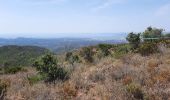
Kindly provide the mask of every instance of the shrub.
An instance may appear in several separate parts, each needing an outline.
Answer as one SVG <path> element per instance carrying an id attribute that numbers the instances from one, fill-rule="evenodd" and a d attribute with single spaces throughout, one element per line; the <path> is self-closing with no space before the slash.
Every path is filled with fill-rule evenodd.
<path id="1" fill-rule="evenodd" d="M 144 99 L 144 93 L 142 92 L 141 87 L 135 84 L 131 83 L 132 84 L 127 85 L 126 90 L 131 94 L 132 94 L 133 97 L 137 99 L 142 100 Z"/>
<path id="2" fill-rule="evenodd" d="M 77 96 L 78 91 L 77 90 L 75 85 L 71 83 L 67 82 L 63 85 L 63 90 L 65 97 L 63 97 L 67 100 Z"/>
<path id="3" fill-rule="evenodd" d="M 104 56 L 107 56 L 111 54 L 109 50 L 110 49 L 112 48 L 112 45 L 108 44 L 99 44 L 98 46 L 100 50 L 101 50 Z"/>
<path id="4" fill-rule="evenodd" d="M 133 81 L 132 77 L 128 76 L 125 76 L 123 79 L 123 83 L 124 85 L 128 85 L 128 84 L 132 83 L 132 79 Z"/>
<path id="5" fill-rule="evenodd" d="M 150 59 L 148 62 L 148 65 L 147 66 L 151 68 L 152 69 L 153 69 L 159 66 L 161 63 L 159 60 L 154 59 Z"/>
<path id="6" fill-rule="evenodd" d="M 49 54 L 48 54 L 44 56 L 38 61 L 34 61 L 36 62 L 33 64 L 39 72 L 40 74 L 46 77 L 46 81 L 49 82 L 55 82 L 55 80 L 64 80 L 68 78 L 68 72 L 63 68 L 59 65 L 58 64 L 57 60 L 53 55 Z"/>
<path id="7" fill-rule="evenodd" d="M 80 62 L 79 56 L 77 55 L 76 55 L 72 56 L 72 58 L 70 60 L 70 62 L 72 65 L 76 62 Z"/>
<path id="8" fill-rule="evenodd" d="M 146 42 L 142 44 L 138 50 L 139 53 L 144 56 L 147 56 L 154 53 L 158 52 L 158 48 L 156 43 L 150 42 Z"/>
<path id="9" fill-rule="evenodd" d="M 3 68 L 0 68 L 0 74 L 3 74 Z"/>
<path id="10" fill-rule="evenodd" d="M 30 85 L 32 85 L 44 79 L 44 76 L 43 76 L 39 74 L 38 75 L 32 76 L 27 78 L 29 82 Z"/>
<path id="11" fill-rule="evenodd" d="M 134 50 L 138 48 L 141 40 L 140 37 L 140 33 L 136 34 L 132 32 L 131 33 L 130 32 L 126 38 L 126 40 L 130 43 L 132 51 L 133 50 Z"/>
<path id="12" fill-rule="evenodd" d="M 73 58 L 74 61 L 79 62 L 80 60 L 78 55 L 74 55 Z"/>
<path id="13" fill-rule="evenodd" d="M 119 58 L 126 54 L 130 51 L 130 48 L 128 44 L 120 44 L 122 45 L 118 45 L 114 47 L 114 53 L 113 55 L 115 58 Z"/>
<path id="14" fill-rule="evenodd" d="M 106 77 L 102 72 L 98 71 L 93 72 L 95 73 L 90 74 L 88 78 L 94 82 L 96 82 L 94 83 L 101 81 L 99 82 L 104 82 L 106 79 Z"/>
<path id="15" fill-rule="evenodd" d="M 70 52 L 69 51 L 66 55 L 65 60 L 69 62 L 69 63 L 73 65 L 75 62 L 79 62 L 80 60 L 78 55 L 74 55 Z"/>
<path id="16" fill-rule="evenodd" d="M 65 58 L 66 61 L 70 61 L 68 60 L 73 56 L 72 52 L 67 52 Z"/>
<path id="17" fill-rule="evenodd" d="M 0 100 L 4 100 L 4 96 L 6 95 L 8 84 L 7 82 L 0 80 Z"/>
<path id="18" fill-rule="evenodd" d="M 22 67 L 5 67 L 4 69 L 4 73 L 7 74 L 14 74 L 20 71 L 24 71 L 25 69 Z"/>
<path id="19" fill-rule="evenodd" d="M 92 50 L 90 49 L 92 48 L 86 47 L 82 49 L 84 50 L 81 51 L 81 55 L 85 60 L 87 62 L 92 63 L 93 61 L 93 56 L 94 54 Z"/>
<path id="20" fill-rule="evenodd" d="M 170 33 L 168 33 L 163 36 L 166 38 L 170 38 Z"/>

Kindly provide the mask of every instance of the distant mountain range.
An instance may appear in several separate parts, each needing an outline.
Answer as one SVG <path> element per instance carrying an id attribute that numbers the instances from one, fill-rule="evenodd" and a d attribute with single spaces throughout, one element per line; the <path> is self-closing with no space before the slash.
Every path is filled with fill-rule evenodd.
<path id="1" fill-rule="evenodd" d="M 36 46 L 43 47 L 49 49 L 54 52 L 59 53 L 66 52 L 71 50 L 80 48 L 80 47 L 96 45 L 101 43 L 105 43 L 114 44 L 124 43 L 126 42 L 125 38 L 126 34 L 118 34 L 120 35 L 111 34 L 103 35 L 105 34 L 97 34 L 99 35 L 95 37 L 94 33 L 89 36 L 89 38 L 86 36 L 81 36 L 84 38 L 77 38 L 79 37 L 71 38 L 56 38 L 46 39 L 30 38 L 24 38 L 8 39 L 0 38 L 0 46 L 10 45 L 27 46 Z M 111 39 L 112 37 L 114 39 Z M 115 35 L 115 37 L 113 36 Z M 110 39 L 108 39 L 109 37 Z"/>

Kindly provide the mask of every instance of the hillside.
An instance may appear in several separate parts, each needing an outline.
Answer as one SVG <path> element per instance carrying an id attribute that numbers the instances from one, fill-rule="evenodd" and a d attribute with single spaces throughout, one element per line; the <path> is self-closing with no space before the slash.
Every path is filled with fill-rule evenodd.
<path id="1" fill-rule="evenodd" d="M 20 46 L 11 45 L 7 46 L 4 46 L 0 47 L 0 64 L 1 68 L 3 66 L 11 66 L 9 67 L 18 66 L 30 66 L 32 63 L 33 59 L 34 59 L 46 53 L 48 50 L 44 48 L 33 46 Z"/>
<path id="2" fill-rule="evenodd" d="M 122 56 L 118 56 L 113 54 L 104 57 L 98 58 L 99 51 L 98 46 L 87 47 L 97 51 L 93 57 L 94 58 L 93 63 L 81 62 L 75 62 L 73 65 L 66 61 L 60 59 L 64 65 L 61 65 L 71 73 L 69 79 L 64 81 L 56 80 L 56 84 L 47 84 L 36 76 L 37 72 L 34 68 L 27 68 L 27 72 L 19 72 L 15 74 L 5 75 L 0 75 L 0 80 L 8 86 L 5 98 L 8 100 L 21 100 L 19 99 L 28 100 L 45 100 L 49 99 L 54 100 L 61 100 L 59 99 L 68 100 L 168 100 L 170 93 L 169 89 L 170 87 L 170 67 L 169 69 L 170 63 L 170 49 L 163 46 L 159 47 L 160 53 L 155 53 L 148 56 L 143 56 L 138 53 L 124 53 L 115 48 L 126 48 L 126 45 L 116 46 L 113 45 L 112 53 L 117 52 L 115 53 L 122 54 Z M 73 52 L 73 55 L 76 55 L 82 52 L 86 48 L 83 48 Z M 80 59 L 83 60 L 83 58 Z"/>

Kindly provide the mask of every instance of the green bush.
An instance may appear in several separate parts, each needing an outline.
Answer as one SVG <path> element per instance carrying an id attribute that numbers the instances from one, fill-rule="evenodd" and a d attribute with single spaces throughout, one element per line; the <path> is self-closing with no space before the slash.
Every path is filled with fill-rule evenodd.
<path id="1" fill-rule="evenodd" d="M 69 63 L 73 65 L 75 62 L 80 62 L 79 56 L 77 55 L 73 55 L 73 53 L 69 52 L 66 54 L 65 60 L 69 62 Z"/>
<path id="2" fill-rule="evenodd" d="M 136 34 L 132 32 L 133 33 L 129 33 L 127 37 L 126 38 L 126 39 L 129 43 L 131 45 L 131 49 L 134 50 L 138 48 L 140 44 L 141 39 L 140 38 L 140 33 Z"/>
<path id="3" fill-rule="evenodd" d="M 143 100 L 144 98 L 144 94 L 140 86 L 132 83 L 126 86 L 126 88 L 127 92 L 131 94 L 132 96 L 133 94 L 133 97 L 139 100 Z"/>
<path id="4" fill-rule="evenodd" d="M 73 53 L 71 52 L 67 52 L 65 57 L 65 61 L 69 61 L 69 60 L 73 55 Z"/>
<path id="5" fill-rule="evenodd" d="M 59 65 L 58 64 L 57 60 L 53 55 L 49 54 L 48 54 L 44 56 L 34 63 L 33 66 L 35 66 L 37 70 L 38 70 L 40 74 L 46 77 L 45 80 L 48 82 L 55 82 L 55 80 L 64 80 L 68 78 L 68 72 L 63 68 Z"/>
<path id="6" fill-rule="evenodd" d="M 4 69 L 4 73 L 7 74 L 14 74 L 18 72 L 26 70 L 22 67 L 5 67 Z"/>
<path id="7" fill-rule="evenodd" d="M 3 68 L 0 68 L 0 74 L 3 74 Z"/>
<path id="8" fill-rule="evenodd" d="M 130 46 L 127 44 L 120 44 L 114 47 L 114 52 L 113 56 L 116 58 L 119 58 L 123 56 L 129 52 L 130 50 Z"/>
<path id="9" fill-rule="evenodd" d="M 76 55 L 72 56 L 72 58 L 70 59 L 70 63 L 73 64 L 75 63 L 73 62 L 80 62 L 80 60 L 78 55 Z"/>
<path id="10" fill-rule="evenodd" d="M 166 37 L 170 38 L 170 33 L 166 33 L 168 34 L 165 34 L 165 38 Z"/>
<path id="11" fill-rule="evenodd" d="M 109 50 L 114 46 L 110 44 L 99 44 L 98 47 L 102 52 L 103 54 L 103 56 L 107 56 L 111 54 L 111 52 Z"/>
<path id="12" fill-rule="evenodd" d="M 34 84 L 44 79 L 44 76 L 43 76 L 39 74 L 38 75 L 32 76 L 27 78 L 29 82 L 29 84 L 33 85 Z"/>
<path id="13" fill-rule="evenodd" d="M 144 56 L 147 56 L 154 53 L 158 52 L 158 50 L 157 43 L 150 42 L 146 42 L 142 44 L 141 45 L 138 50 L 139 53 Z"/>
<path id="14" fill-rule="evenodd" d="M 91 63 L 92 63 L 94 59 L 93 58 L 94 53 L 91 48 L 87 47 L 83 48 L 83 50 L 81 51 L 81 55 L 85 60 L 86 62 Z"/>
<path id="15" fill-rule="evenodd" d="M 4 100 L 4 96 L 6 95 L 7 89 L 8 84 L 5 82 L 1 80 L 0 81 L 0 100 Z"/>

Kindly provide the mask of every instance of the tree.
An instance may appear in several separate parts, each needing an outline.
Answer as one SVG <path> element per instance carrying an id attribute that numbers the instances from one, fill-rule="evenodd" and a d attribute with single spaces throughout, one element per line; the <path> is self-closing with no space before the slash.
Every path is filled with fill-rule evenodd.
<path id="1" fill-rule="evenodd" d="M 134 50 L 138 48 L 141 40 L 140 37 L 140 33 L 136 34 L 132 32 L 131 33 L 130 32 L 126 38 L 126 40 L 130 43 L 132 50 Z"/>
<path id="2" fill-rule="evenodd" d="M 162 32 L 165 30 L 156 28 L 149 27 L 143 32 L 143 34 L 142 35 L 144 39 L 144 41 L 148 41 L 152 39 L 147 40 L 144 38 L 160 38 L 162 36 Z"/>
<path id="3" fill-rule="evenodd" d="M 170 38 L 170 33 L 166 33 L 168 34 L 165 34 L 165 38 L 166 37 Z"/>
<path id="4" fill-rule="evenodd" d="M 68 78 L 68 72 L 63 68 L 59 65 L 58 64 L 57 60 L 54 56 L 50 54 L 47 54 L 41 58 L 32 65 L 35 66 L 37 70 L 38 70 L 41 75 L 45 76 L 46 80 L 46 81 L 51 82 L 57 80 L 64 80 Z"/>

